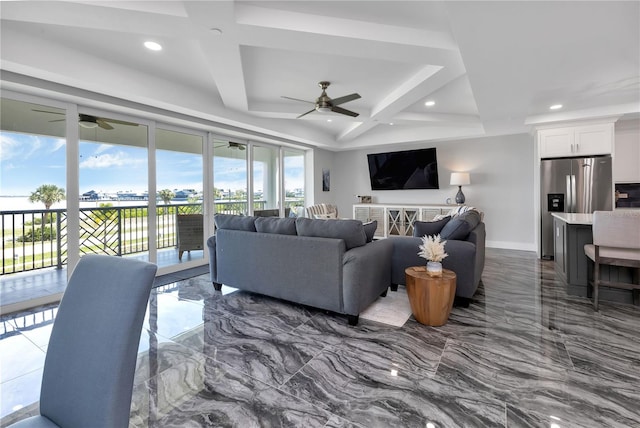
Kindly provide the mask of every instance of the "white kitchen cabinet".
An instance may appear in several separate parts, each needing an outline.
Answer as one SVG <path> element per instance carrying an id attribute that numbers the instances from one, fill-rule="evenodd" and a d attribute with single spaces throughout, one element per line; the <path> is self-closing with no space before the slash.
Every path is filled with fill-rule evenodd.
<path id="1" fill-rule="evenodd" d="M 538 136 L 540 158 L 558 157 L 562 157 L 572 153 L 575 139 L 575 135 L 571 128 L 562 128 L 558 129 L 547 129 L 539 131 Z"/>
<path id="2" fill-rule="evenodd" d="M 640 183 L 640 131 L 637 129 L 627 129 L 617 130 L 615 140 L 615 153 L 613 163 L 613 170 L 614 182 L 619 183 Z"/>
<path id="3" fill-rule="evenodd" d="M 376 220 L 379 222 L 374 236 L 381 238 L 385 238 L 391 236 L 412 236 L 414 227 L 415 221 L 431 221 L 437 215 L 446 214 L 457 205 L 436 205 L 388 204 L 355 204 L 353 207 L 353 218 L 365 222 Z"/>
<path id="4" fill-rule="evenodd" d="M 539 156 L 543 158 L 572 157 L 611 154 L 613 149 L 614 123 L 602 123 L 600 124 L 586 125 L 556 128 L 539 129 L 538 134 Z"/>

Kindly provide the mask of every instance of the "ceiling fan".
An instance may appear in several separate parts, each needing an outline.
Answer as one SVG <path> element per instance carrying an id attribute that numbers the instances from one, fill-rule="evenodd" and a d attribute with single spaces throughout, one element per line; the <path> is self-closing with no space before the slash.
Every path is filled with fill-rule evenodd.
<path id="1" fill-rule="evenodd" d="M 81 127 L 89 129 L 99 127 L 106 130 L 111 130 L 115 128 L 109 124 L 111 123 L 124 125 L 131 126 L 138 126 L 138 124 L 130 122 L 113 119 L 105 118 L 84 114 L 79 114 L 78 122 Z M 41 110 L 32 109 L 32 111 L 39 112 L 62 115 L 66 114 L 64 113 Z M 63 121 L 66 119 L 50 120 L 49 122 L 58 122 Z"/>
<path id="2" fill-rule="evenodd" d="M 315 104 L 313 109 L 302 114 L 296 117 L 300 118 L 315 111 L 322 112 L 333 112 L 355 117 L 359 116 L 359 113 L 354 112 L 337 106 L 338 105 L 361 98 L 360 94 L 355 93 L 332 99 L 326 93 L 326 89 L 331 83 L 327 81 L 322 81 L 317 84 L 323 89 L 321 95 L 317 98 L 315 102 L 284 96 L 283 98 Z"/>
<path id="3" fill-rule="evenodd" d="M 246 145 L 234 142 L 229 141 L 228 143 L 221 144 L 217 146 L 214 146 L 214 148 L 218 148 L 225 147 L 225 146 L 230 149 L 233 149 L 242 151 L 246 150 Z"/>

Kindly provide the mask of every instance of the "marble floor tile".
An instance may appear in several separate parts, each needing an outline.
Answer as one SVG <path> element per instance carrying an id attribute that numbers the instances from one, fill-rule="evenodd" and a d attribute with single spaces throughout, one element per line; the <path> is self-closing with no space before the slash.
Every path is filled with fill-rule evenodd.
<path id="1" fill-rule="evenodd" d="M 207 273 L 198 271 L 164 278 L 151 296 L 140 341 L 129 427 L 326 427 L 331 428 L 424 427 L 640 427 L 640 307 L 604 302 L 596 314 L 589 299 L 568 295 L 551 262 L 538 260 L 533 252 L 488 249 L 482 283 L 468 307 L 454 307 L 447 323 L 440 327 L 423 326 L 411 318 L 400 328 L 361 318 L 358 326 L 349 326 L 344 316 L 224 287 L 222 292 L 214 291 Z M 37 403 L 26 403 L 36 399 L 50 326 L 44 324 L 20 329 L 13 320 L 2 319 L 0 335 L 2 358 L 2 426 L 37 411 Z M 25 407 L 6 415 L 20 405 Z"/>

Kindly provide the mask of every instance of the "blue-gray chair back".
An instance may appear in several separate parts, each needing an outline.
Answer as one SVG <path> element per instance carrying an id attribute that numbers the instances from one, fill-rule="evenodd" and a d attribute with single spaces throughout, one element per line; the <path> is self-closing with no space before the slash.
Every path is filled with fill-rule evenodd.
<path id="1" fill-rule="evenodd" d="M 151 263 L 111 256 L 85 255 L 81 259 L 72 274 L 56 315 L 46 355 L 40 399 L 40 415 L 18 422 L 14 427 L 42 427 L 46 426 L 108 428 L 128 427 L 134 375 L 139 341 L 146 308 L 157 267 Z"/>

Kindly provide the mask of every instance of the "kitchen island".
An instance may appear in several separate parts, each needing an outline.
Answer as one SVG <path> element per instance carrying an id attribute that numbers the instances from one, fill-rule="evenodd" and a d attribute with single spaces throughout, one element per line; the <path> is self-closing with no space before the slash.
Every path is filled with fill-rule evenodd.
<path id="1" fill-rule="evenodd" d="M 556 273 L 562 278 L 566 285 L 568 294 L 591 298 L 591 290 L 588 284 L 593 275 L 593 264 L 584 251 L 584 245 L 593 243 L 592 225 L 593 221 L 593 214 L 553 212 L 554 250 L 554 260 Z M 613 266 L 601 266 L 601 279 L 612 281 L 631 282 L 632 270 L 628 268 Z M 633 296 L 631 290 L 601 287 L 600 292 L 600 299 L 624 303 L 633 303 Z"/>

